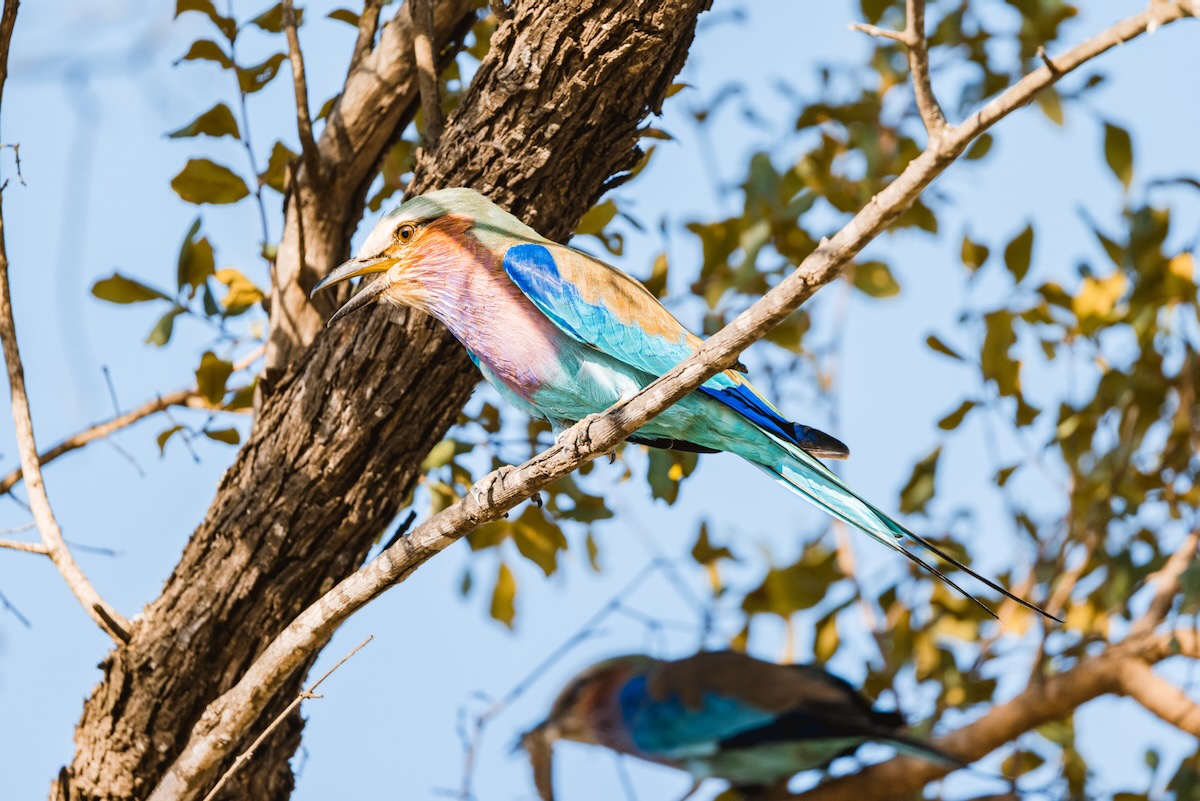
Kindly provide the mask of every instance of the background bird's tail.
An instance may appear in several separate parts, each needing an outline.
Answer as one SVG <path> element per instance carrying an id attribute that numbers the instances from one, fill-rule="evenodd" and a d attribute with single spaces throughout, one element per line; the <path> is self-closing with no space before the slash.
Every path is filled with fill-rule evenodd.
<path id="1" fill-rule="evenodd" d="M 901 754 L 914 756 L 956 769 L 967 767 L 968 763 L 922 740 L 902 734 L 893 733 L 879 736 L 880 741 L 893 747 Z"/>
<path id="2" fill-rule="evenodd" d="M 943 580 L 951 587 L 995 617 L 993 610 L 973 595 L 962 588 L 936 568 L 902 546 L 902 542 L 907 539 L 922 546 L 943 560 L 1023 606 L 1054 620 L 1054 616 L 966 566 L 926 539 L 913 533 L 860 497 L 819 461 L 802 450 L 776 440 L 785 453 L 775 466 L 754 464 L 791 491 L 800 495 L 832 515 L 900 553 Z"/>

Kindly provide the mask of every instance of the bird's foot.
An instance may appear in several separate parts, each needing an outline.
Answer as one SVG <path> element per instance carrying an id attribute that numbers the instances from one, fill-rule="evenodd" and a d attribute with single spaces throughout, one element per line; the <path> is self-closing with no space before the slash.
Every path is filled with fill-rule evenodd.
<path id="1" fill-rule="evenodd" d="M 484 507 L 485 501 L 490 504 L 497 488 L 503 489 L 506 479 L 515 469 L 512 465 L 503 465 L 482 478 L 471 487 L 470 492 L 472 497 L 480 508 Z"/>
<path id="2" fill-rule="evenodd" d="M 535 506 L 540 509 L 543 505 L 543 500 L 540 492 L 535 492 L 529 499 L 533 504 Z"/>
<path id="3" fill-rule="evenodd" d="M 598 414 L 590 414 L 574 425 L 560 432 L 556 437 L 556 443 L 562 447 L 571 457 L 579 457 L 586 451 L 590 451 L 592 446 L 590 435 L 590 426 L 602 416 Z"/>

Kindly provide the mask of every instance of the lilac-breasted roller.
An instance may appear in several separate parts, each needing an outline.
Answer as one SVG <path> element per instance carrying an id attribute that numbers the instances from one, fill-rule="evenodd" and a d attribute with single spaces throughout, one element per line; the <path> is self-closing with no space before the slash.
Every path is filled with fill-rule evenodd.
<path id="1" fill-rule="evenodd" d="M 435 316 L 465 347 L 486 380 L 511 404 L 561 430 L 632 395 L 693 353 L 701 343 L 634 278 L 583 252 L 548 240 L 474 190 L 454 187 L 411 198 L 379 220 L 357 256 L 334 270 L 314 287 L 313 292 L 357 276 L 383 274 L 366 285 L 329 320 L 330 324 L 380 298 Z M 724 451 L 736 454 L 830 514 L 906 555 L 976 600 L 900 544 L 906 539 L 917 542 L 1004 595 L 1036 610 L 995 583 L 975 573 L 856 494 L 815 457 L 845 458 L 849 451 L 840 441 L 818 430 L 789 421 L 738 372 L 724 370 L 646 424 L 629 440 L 650 446 L 706 452 Z"/>
<path id="2" fill-rule="evenodd" d="M 905 734 L 902 715 L 874 709 L 871 701 L 842 679 L 814 665 L 782 665 L 765 662 L 738 652 L 703 652 L 677 661 L 664 661 L 643 655 L 622 656 L 597 663 L 572 679 L 559 694 L 547 719 L 525 735 L 522 743 L 530 755 L 538 790 L 545 801 L 552 799 L 552 745 L 560 739 L 586 743 L 689 771 L 697 780 L 719 777 L 746 791 L 768 788 L 804 771 L 822 768 L 840 756 L 852 755 L 866 741 L 890 745 L 903 752 L 962 768 L 965 763 L 929 744 Z"/>

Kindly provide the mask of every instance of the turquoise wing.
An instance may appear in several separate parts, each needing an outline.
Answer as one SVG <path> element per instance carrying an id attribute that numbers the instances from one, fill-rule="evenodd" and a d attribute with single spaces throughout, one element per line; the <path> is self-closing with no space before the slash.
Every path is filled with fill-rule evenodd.
<path id="1" fill-rule="evenodd" d="M 502 266 L 511 280 L 533 304 L 567 335 L 655 378 L 696 352 L 702 341 L 690 332 L 639 282 L 615 268 L 574 249 L 551 243 L 521 243 L 507 248 Z M 849 452 L 841 442 L 816 430 L 787 421 L 742 375 L 726 370 L 710 378 L 699 391 L 730 407 L 773 435 L 819 455 L 844 458 Z"/>
<path id="2" fill-rule="evenodd" d="M 623 724 L 634 744 L 641 752 L 658 758 L 678 760 L 708 756 L 716 752 L 721 742 L 769 724 L 777 718 L 774 714 L 715 693 L 704 693 L 697 708 L 689 708 L 675 694 L 659 699 L 652 697 L 647 688 L 647 676 L 641 675 L 633 678 L 622 687 L 618 699 Z"/>

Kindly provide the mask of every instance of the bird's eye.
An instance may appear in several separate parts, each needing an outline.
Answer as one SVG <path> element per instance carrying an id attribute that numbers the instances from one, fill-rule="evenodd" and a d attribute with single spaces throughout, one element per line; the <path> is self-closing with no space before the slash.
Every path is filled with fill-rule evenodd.
<path id="1" fill-rule="evenodd" d="M 415 226 L 408 224 L 400 226 L 397 232 L 397 237 L 401 243 L 406 243 L 411 241 L 415 234 Z"/>

